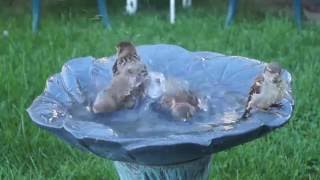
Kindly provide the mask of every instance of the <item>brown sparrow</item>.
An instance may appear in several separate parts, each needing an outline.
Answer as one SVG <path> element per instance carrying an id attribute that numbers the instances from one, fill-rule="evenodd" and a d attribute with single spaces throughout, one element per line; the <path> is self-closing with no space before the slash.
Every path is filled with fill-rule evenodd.
<path id="1" fill-rule="evenodd" d="M 287 82 L 283 79 L 282 74 L 283 71 L 280 65 L 276 63 L 270 63 L 266 65 L 263 74 L 258 75 L 250 89 L 249 95 L 247 100 L 246 107 L 245 111 L 242 117 L 246 119 L 249 115 L 252 108 L 262 109 L 263 110 L 267 110 L 271 107 L 281 107 L 280 101 L 285 97 L 287 90 L 288 92 L 288 87 Z"/>

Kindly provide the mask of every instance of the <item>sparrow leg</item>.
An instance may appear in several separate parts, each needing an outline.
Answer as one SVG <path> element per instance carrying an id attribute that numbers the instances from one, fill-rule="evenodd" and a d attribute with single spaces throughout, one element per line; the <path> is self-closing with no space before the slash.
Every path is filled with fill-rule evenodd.
<path id="1" fill-rule="evenodd" d="M 244 114 L 240 117 L 243 119 L 245 119 L 249 117 L 250 112 L 252 108 L 252 102 L 250 101 L 250 97 L 247 102 Z"/>
<path id="2" fill-rule="evenodd" d="M 249 117 L 250 113 L 250 112 L 252 108 L 250 106 L 248 107 L 247 107 L 244 113 L 241 118 L 245 119 Z"/>
<path id="3" fill-rule="evenodd" d="M 283 104 L 281 103 L 275 103 L 270 106 L 272 108 L 282 108 L 283 106 Z"/>

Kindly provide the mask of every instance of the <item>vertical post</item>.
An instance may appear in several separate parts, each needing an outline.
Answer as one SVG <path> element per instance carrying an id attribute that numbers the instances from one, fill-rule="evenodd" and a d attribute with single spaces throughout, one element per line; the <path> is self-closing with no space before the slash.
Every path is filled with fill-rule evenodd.
<path id="1" fill-rule="evenodd" d="M 175 23 L 175 0 L 170 0 L 170 23 L 173 24 Z"/>
<path id="2" fill-rule="evenodd" d="M 294 0 L 293 5 L 294 3 L 294 15 L 296 23 L 297 26 L 300 31 L 301 29 L 301 15 L 302 11 L 301 13 L 302 9 L 301 4 L 301 0 Z"/>
<path id="3" fill-rule="evenodd" d="M 32 0 L 32 30 L 34 33 L 37 32 L 39 24 L 40 16 L 40 0 Z"/>
<path id="4" fill-rule="evenodd" d="M 187 0 L 187 7 L 191 7 L 192 5 L 192 0 Z"/>
<path id="5" fill-rule="evenodd" d="M 99 13 L 102 18 L 103 25 L 107 28 L 111 26 L 110 25 L 109 19 L 107 14 L 107 10 L 105 0 L 97 0 L 98 7 Z"/>
<path id="6" fill-rule="evenodd" d="M 231 25 L 233 19 L 236 12 L 237 4 L 238 4 L 238 0 L 229 0 L 228 9 L 227 17 L 225 22 L 225 26 L 227 26 L 227 27 Z"/>
<path id="7" fill-rule="evenodd" d="M 126 12 L 130 15 L 132 15 L 136 13 L 138 6 L 138 0 L 127 0 L 126 3 Z"/>
<path id="8" fill-rule="evenodd" d="M 183 0 L 182 2 L 182 6 L 185 8 L 191 7 L 192 3 L 192 0 Z"/>

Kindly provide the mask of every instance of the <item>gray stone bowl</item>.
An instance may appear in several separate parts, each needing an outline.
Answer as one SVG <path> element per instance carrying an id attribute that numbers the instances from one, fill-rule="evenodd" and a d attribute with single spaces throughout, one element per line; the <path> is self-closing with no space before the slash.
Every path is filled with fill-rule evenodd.
<path id="1" fill-rule="evenodd" d="M 169 77 L 174 77 L 186 81 L 191 89 L 204 97 L 208 99 L 208 111 L 199 113 L 187 122 L 178 121 L 163 113 L 154 111 L 150 106 L 155 99 L 147 99 L 136 108 L 107 114 L 92 114 L 87 109 L 88 105 L 93 101 L 98 91 L 107 86 L 111 82 L 114 57 L 103 59 L 96 59 L 92 57 L 84 57 L 72 59 L 65 64 L 60 72 L 52 76 L 47 80 L 46 87 L 41 95 L 36 98 L 27 110 L 33 122 L 56 135 L 65 141 L 81 149 L 89 151 L 101 157 L 113 160 L 134 163 L 144 165 L 172 165 L 192 161 L 252 140 L 286 124 L 292 115 L 294 103 L 291 93 L 282 101 L 283 107 L 279 109 L 274 109 L 268 112 L 254 111 L 248 119 L 240 119 L 241 115 L 244 111 L 247 95 L 254 78 L 263 71 L 265 64 L 257 60 L 235 56 L 227 56 L 222 54 L 210 52 L 191 52 L 178 46 L 162 44 L 144 45 L 136 47 L 139 55 L 150 71 L 160 72 Z M 291 84 L 291 76 L 286 70 L 284 75 L 289 84 Z"/>

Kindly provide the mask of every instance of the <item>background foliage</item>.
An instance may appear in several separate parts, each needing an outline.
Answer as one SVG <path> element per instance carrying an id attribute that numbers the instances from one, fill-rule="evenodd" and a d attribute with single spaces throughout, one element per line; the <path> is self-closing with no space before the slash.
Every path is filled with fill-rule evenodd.
<path id="1" fill-rule="evenodd" d="M 305 22 L 302 32 L 297 31 L 291 13 L 291 9 L 282 8 L 275 14 L 268 10 L 257 10 L 259 6 L 252 5 L 249 1 L 241 2 L 239 12 L 232 27 L 228 29 L 223 27 L 226 10 L 226 2 L 222 0 L 195 1 L 191 10 L 177 9 L 177 23 L 171 26 L 168 21 L 168 1 L 145 0 L 141 1 L 141 8 L 136 16 L 125 16 L 124 11 L 124 1 L 113 0 L 109 2 L 110 15 L 112 22 L 112 30 L 105 30 L 96 16 L 97 12 L 95 1 L 57 0 L 53 1 L 44 1 L 41 28 L 39 34 L 31 34 L 31 15 L 29 6 L 24 0 L 17 5 L 10 5 L 8 1 L 1 1 L 0 10 L 0 145 L 0 179 L 117 179 L 116 173 L 110 161 L 99 158 L 91 154 L 74 149 L 47 132 L 35 126 L 30 120 L 25 110 L 36 96 L 42 92 L 47 77 L 55 72 L 59 72 L 62 64 L 72 57 L 91 55 L 98 57 L 114 54 L 114 45 L 121 40 L 131 40 L 136 44 L 163 43 L 172 43 L 180 45 L 190 50 L 209 50 L 231 55 L 241 55 L 266 61 L 277 60 L 294 75 L 293 91 L 297 101 L 294 116 L 285 127 L 257 140 L 217 154 L 213 158 L 213 162 L 211 179 L 320 179 L 320 140 L 319 85 L 320 63 L 319 59 L 320 49 L 320 30 L 318 25 Z"/>

